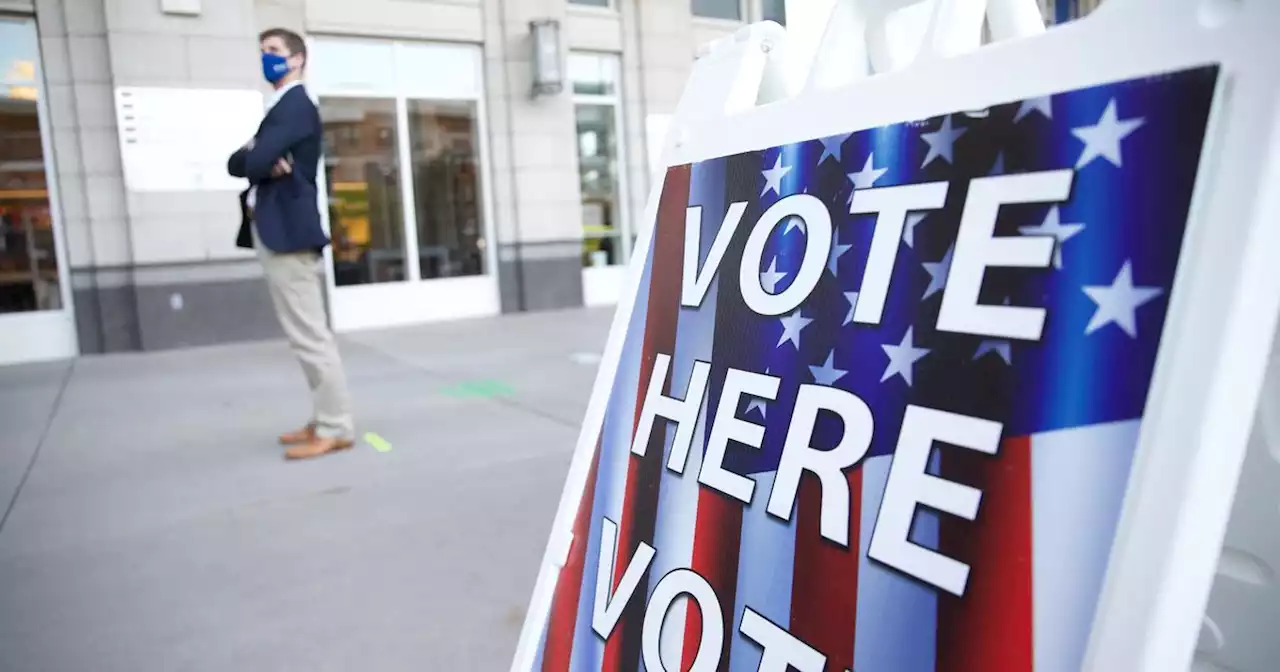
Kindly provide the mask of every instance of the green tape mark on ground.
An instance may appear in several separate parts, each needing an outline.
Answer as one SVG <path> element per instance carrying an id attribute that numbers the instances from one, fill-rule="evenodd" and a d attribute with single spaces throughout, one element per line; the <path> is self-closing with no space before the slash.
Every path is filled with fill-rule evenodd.
<path id="1" fill-rule="evenodd" d="M 481 380 L 465 382 L 445 388 L 442 393 L 448 396 L 459 398 L 492 398 L 512 395 L 514 391 L 511 386 L 502 381 L 490 380 Z"/>
<path id="2" fill-rule="evenodd" d="M 367 432 L 363 437 L 365 441 L 377 451 L 383 453 L 392 451 L 392 444 L 376 433 L 372 432 Z"/>

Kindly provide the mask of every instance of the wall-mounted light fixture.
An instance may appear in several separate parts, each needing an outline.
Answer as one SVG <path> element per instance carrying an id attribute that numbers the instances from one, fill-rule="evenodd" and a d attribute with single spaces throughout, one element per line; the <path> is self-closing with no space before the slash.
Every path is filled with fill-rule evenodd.
<path id="1" fill-rule="evenodd" d="M 564 88 L 564 75 L 561 56 L 561 34 L 559 21 L 552 19 L 545 19 L 529 22 L 532 37 L 534 74 L 533 81 L 533 96 L 559 94 Z"/>

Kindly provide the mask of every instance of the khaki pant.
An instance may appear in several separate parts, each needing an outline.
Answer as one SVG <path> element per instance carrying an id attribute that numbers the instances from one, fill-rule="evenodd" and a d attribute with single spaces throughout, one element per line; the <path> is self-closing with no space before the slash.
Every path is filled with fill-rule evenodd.
<path id="1" fill-rule="evenodd" d="M 274 309 L 292 350 L 298 358 L 312 392 L 313 412 L 311 421 L 318 435 L 327 438 L 354 439 L 354 425 L 349 394 L 336 338 L 328 326 L 323 295 L 322 277 L 317 272 L 318 255 L 311 252 L 280 254 L 272 252 L 261 243 L 255 227 L 253 232 L 255 247 L 263 266 Z"/>

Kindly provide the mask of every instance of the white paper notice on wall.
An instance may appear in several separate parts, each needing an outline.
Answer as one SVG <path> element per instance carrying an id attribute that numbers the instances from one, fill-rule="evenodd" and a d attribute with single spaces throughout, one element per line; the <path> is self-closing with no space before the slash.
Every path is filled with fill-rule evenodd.
<path id="1" fill-rule="evenodd" d="M 116 112 L 123 168 L 127 189 L 138 192 L 175 191 L 239 191 L 247 186 L 246 180 L 230 177 L 226 171 L 226 162 L 229 155 L 253 136 L 262 117 L 264 107 L 262 94 L 254 90 L 135 87 L 118 87 L 115 92 Z"/>

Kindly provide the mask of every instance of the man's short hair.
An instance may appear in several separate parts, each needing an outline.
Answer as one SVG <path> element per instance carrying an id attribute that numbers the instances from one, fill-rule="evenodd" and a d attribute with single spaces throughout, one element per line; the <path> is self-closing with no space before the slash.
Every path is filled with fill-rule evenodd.
<path id="1" fill-rule="evenodd" d="M 297 33 L 285 28 L 277 28 L 279 27 L 266 30 L 259 34 L 259 43 L 269 38 L 278 37 L 283 41 L 286 47 L 292 55 L 302 55 L 305 66 L 307 59 L 307 50 L 305 40 Z"/>

